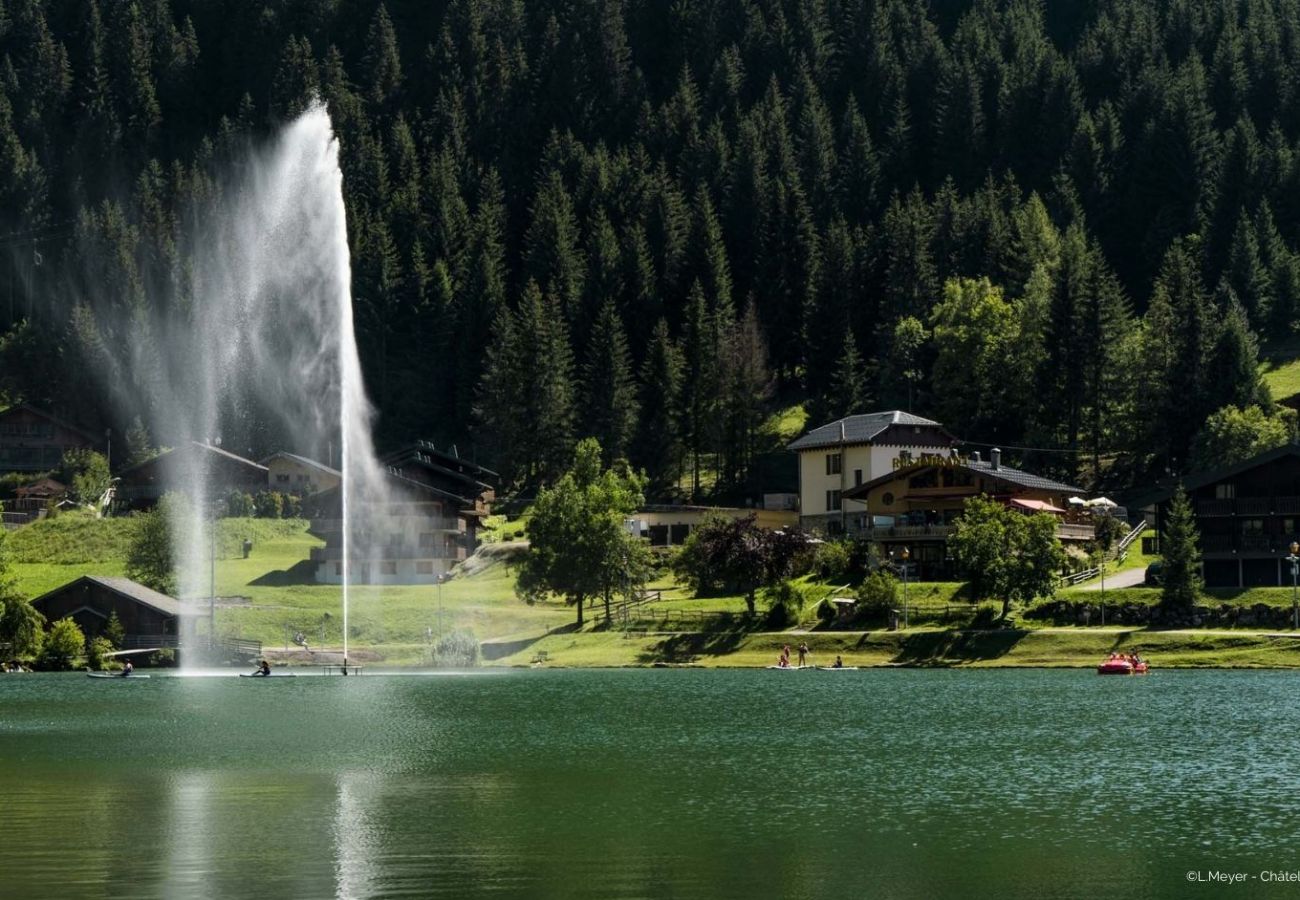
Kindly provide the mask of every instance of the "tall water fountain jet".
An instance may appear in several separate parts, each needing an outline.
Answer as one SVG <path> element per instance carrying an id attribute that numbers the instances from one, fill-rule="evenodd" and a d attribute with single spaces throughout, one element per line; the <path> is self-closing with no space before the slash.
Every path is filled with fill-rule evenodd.
<path id="1" fill-rule="evenodd" d="M 210 443 L 242 455 L 245 447 L 230 440 L 254 441 L 322 458 L 338 456 L 343 485 L 338 493 L 342 532 L 343 653 L 348 656 L 351 563 L 360 538 L 376 532 L 367 519 L 384 501 L 383 468 L 376 459 L 370 431 L 372 410 L 365 395 L 353 321 L 350 259 L 338 148 L 326 109 L 318 103 L 286 126 L 266 147 L 251 150 L 230 178 L 218 182 L 215 198 L 178 231 L 189 263 L 186 276 L 165 308 L 142 324 L 152 330 L 156 357 L 133 347 L 133 382 L 148 384 L 154 435 L 167 444 Z M 166 472 L 170 484 L 193 500 L 189 524 L 174 536 L 181 598 L 194 601 L 215 593 L 212 575 L 216 497 L 210 469 Z"/>

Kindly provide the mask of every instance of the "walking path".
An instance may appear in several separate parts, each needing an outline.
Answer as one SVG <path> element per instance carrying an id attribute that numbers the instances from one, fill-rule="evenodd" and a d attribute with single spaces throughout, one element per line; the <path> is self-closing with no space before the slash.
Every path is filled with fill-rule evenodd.
<path id="1" fill-rule="evenodd" d="M 1145 581 L 1145 567 L 1126 569 L 1106 576 L 1105 585 L 1107 589 L 1116 589 L 1142 586 Z M 1097 580 L 1079 589 L 1083 591 L 1098 591 L 1102 589 L 1101 581 Z"/>

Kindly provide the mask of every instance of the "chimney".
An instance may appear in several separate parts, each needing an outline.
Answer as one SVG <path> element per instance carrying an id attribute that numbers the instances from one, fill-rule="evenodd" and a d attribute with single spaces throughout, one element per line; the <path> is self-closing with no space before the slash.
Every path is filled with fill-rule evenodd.
<path id="1" fill-rule="evenodd" d="M 972 451 L 970 455 L 970 459 L 972 463 L 979 464 L 982 460 L 980 451 Z"/>
<path id="2" fill-rule="evenodd" d="M 991 468 L 997 471 L 1000 467 L 1000 460 L 1001 452 L 1000 448 L 993 448 L 990 452 L 990 458 Z"/>

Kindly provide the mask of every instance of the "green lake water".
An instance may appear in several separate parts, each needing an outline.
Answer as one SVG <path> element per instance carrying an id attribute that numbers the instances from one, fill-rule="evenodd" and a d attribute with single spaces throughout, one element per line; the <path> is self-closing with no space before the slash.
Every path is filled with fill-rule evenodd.
<path id="1" fill-rule="evenodd" d="M 1263 883 L 1260 872 L 1300 871 L 1300 674 L 1276 672 L 1159 672 L 1147 678 L 1101 678 L 1079 670 L 793 672 L 684 670 L 536 671 L 419 676 L 307 677 L 272 680 L 156 676 L 147 681 L 96 681 L 77 675 L 0 676 L 0 897 L 291 898 L 454 897 L 654 898 L 1212 897 L 1299 896 L 1300 884 Z M 1214 871 L 1246 874 L 1244 885 L 1191 881 Z"/>

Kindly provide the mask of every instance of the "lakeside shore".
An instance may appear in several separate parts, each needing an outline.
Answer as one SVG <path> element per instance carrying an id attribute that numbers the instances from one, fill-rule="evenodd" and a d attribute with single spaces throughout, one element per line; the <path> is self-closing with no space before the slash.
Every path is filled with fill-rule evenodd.
<path id="1" fill-rule="evenodd" d="M 1046 628 L 1040 629 L 863 631 L 859 632 L 688 632 L 664 633 L 600 632 L 552 633 L 534 640 L 484 643 L 483 666 L 639 667 L 677 665 L 708 667 L 765 667 L 775 664 L 783 646 L 808 642 L 811 665 L 830 665 L 838 654 L 846 666 L 893 668 L 1048 667 L 1093 668 L 1111 652 L 1139 653 L 1156 668 L 1300 668 L 1300 633 L 1190 630 L 1150 630 L 1138 628 Z"/>

